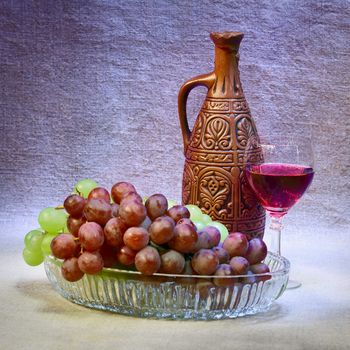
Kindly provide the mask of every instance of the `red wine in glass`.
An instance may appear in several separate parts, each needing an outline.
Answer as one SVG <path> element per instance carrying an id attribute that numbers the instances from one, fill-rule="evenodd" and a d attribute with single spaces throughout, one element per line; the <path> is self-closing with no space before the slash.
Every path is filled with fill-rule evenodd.
<path id="1" fill-rule="evenodd" d="M 263 207 L 269 212 L 271 216 L 279 217 L 285 215 L 290 208 L 301 198 L 311 183 L 314 175 L 314 170 L 310 167 L 301 165 L 281 163 L 265 163 L 258 165 L 247 165 L 245 168 L 245 175 L 249 184 Z"/>

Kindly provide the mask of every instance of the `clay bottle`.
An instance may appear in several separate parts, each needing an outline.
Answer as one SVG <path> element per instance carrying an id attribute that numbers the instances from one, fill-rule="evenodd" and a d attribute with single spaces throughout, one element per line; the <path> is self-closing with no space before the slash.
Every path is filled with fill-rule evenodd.
<path id="1" fill-rule="evenodd" d="M 179 118 L 183 137 L 185 160 L 183 177 L 182 198 L 183 204 L 194 204 L 200 207 L 202 211 L 224 224 L 230 232 L 238 231 L 246 233 L 250 237 L 263 237 L 265 222 L 265 212 L 250 189 L 245 179 L 243 169 L 244 153 L 247 145 L 251 143 L 253 138 L 258 139 L 257 131 L 244 95 L 240 79 L 238 65 L 238 49 L 244 34 L 237 32 L 225 32 L 223 33 L 211 33 L 210 36 L 215 45 L 215 67 L 213 72 L 190 79 L 180 88 L 178 99 Z M 189 92 L 197 86 L 204 86 L 208 89 L 206 97 L 195 123 L 192 132 L 189 128 L 186 113 L 186 104 Z M 260 150 L 251 150 L 258 153 L 252 156 L 261 157 Z"/>

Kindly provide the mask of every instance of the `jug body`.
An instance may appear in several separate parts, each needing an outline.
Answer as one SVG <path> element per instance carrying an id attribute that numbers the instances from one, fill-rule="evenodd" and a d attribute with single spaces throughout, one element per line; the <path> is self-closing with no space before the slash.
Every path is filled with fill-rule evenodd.
<path id="1" fill-rule="evenodd" d="M 243 232 L 250 237 L 263 237 L 265 222 L 265 212 L 253 194 L 244 176 L 244 158 L 247 146 L 254 139 L 258 141 L 258 134 L 242 89 L 238 68 L 238 50 L 243 34 L 235 32 L 212 33 L 211 36 L 215 44 L 215 70 L 210 74 L 199 76 L 188 81 L 181 87 L 179 95 L 179 113 L 184 141 L 185 162 L 183 176 L 182 199 L 183 204 L 193 204 L 198 206 L 214 220 L 220 221 L 232 232 L 236 231 Z M 191 89 L 201 84 L 208 88 L 208 92 L 195 123 L 192 132 L 188 128 L 186 112 L 186 100 Z M 263 158 L 260 149 L 251 149 L 249 157 Z"/>

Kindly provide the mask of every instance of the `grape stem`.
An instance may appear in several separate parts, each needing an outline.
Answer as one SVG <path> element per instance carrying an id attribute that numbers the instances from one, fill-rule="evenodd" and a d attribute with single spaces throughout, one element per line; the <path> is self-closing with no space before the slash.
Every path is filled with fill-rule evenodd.
<path id="1" fill-rule="evenodd" d="M 60 210 L 65 208 L 64 207 L 63 205 L 59 205 L 55 207 L 56 210 Z"/>
<path id="2" fill-rule="evenodd" d="M 167 249 L 154 243 L 155 242 L 150 241 L 150 245 L 157 249 L 160 253 L 162 253 L 166 251 L 167 251 Z"/>

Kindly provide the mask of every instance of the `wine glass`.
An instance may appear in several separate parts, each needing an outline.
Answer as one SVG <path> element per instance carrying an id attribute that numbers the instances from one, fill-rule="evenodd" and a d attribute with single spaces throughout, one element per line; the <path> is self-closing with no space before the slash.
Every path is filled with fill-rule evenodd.
<path id="1" fill-rule="evenodd" d="M 253 138 L 248 142 L 244 158 L 244 172 L 247 182 L 259 201 L 271 218 L 270 230 L 271 234 L 271 243 L 270 250 L 281 255 L 281 235 L 283 218 L 292 206 L 296 204 L 307 190 L 311 183 L 314 175 L 312 146 L 310 138 L 304 136 L 299 138 L 295 137 L 290 137 L 272 136 L 268 142 Z M 294 281 L 290 281 L 287 288 L 291 289 L 299 287 L 301 283 Z"/>

